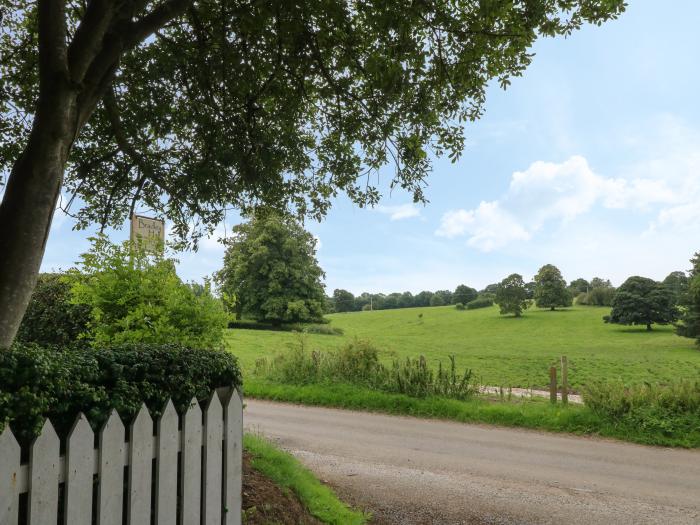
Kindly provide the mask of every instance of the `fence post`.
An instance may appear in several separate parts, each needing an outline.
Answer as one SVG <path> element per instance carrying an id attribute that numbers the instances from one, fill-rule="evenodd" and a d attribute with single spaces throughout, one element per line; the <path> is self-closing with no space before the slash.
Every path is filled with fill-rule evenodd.
<path id="1" fill-rule="evenodd" d="M 566 355 L 561 357 L 562 377 L 562 403 L 566 405 L 568 402 L 568 364 Z"/>
<path id="2" fill-rule="evenodd" d="M 555 366 L 551 366 L 549 371 L 550 379 L 549 389 L 550 391 L 550 402 L 556 405 L 557 399 L 557 372 Z"/>

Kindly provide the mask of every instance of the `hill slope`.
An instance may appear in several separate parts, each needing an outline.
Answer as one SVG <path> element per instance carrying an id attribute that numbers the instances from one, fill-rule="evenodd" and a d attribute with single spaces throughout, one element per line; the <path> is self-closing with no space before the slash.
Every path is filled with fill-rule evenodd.
<path id="1" fill-rule="evenodd" d="M 552 312 L 538 309 L 528 310 L 522 318 L 502 317 L 496 307 L 470 311 L 459 311 L 451 307 L 432 307 L 329 315 L 332 325 L 344 329 L 344 336 L 312 335 L 303 336 L 309 349 L 332 349 L 355 337 L 371 340 L 382 352 L 383 359 L 425 356 L 434 365 L 440 360 L 446 365 L 449 355 L 455 354 L 459 368 L 471 368 L 483 384 L 525 387 L 544 387 L 548 381 L 548 369 L 562 355 L 568 355 L 570 366 L 570 382 L 574 388 L 591 381 L 621 379 L 628 383 L 665 382 L 681 378 L 696 379 L 700 376 L 700 350 L 692 340 L 676 336 L 671 327 L 654 326 L 654 332 L 646 332 L 643 328 L 606 325 L 601 319 L 610 309 L 591 307 L 577 307 Z M 245 371 L 250 373 L 257 358 L 283 351 L 291 344 L 298 344 L 300 335 L 291 333 L 250 330 L 230 330 L 227 337 L 231 350 L 240 357 Z"/>

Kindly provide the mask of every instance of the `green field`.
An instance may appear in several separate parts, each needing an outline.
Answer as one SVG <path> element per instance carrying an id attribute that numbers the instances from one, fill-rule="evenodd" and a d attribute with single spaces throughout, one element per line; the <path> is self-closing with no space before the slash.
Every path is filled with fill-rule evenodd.
<path id="1" fill-rule="evenodd" d="M 573 389 L 592 381 L 620 379 L 627 383 L 658 382 L 700 378 L 700 348 L 692 340 L 675 336 L 672 327 L 654 326 L 653 332 L 647 332 L 644 327 L 628 327 L 605 324 L 601 319 L 610 309 L 593 307 L 577 307 L 555 311 L 531 309 L 521 318 L 500 316 L 496 307 L 469 311 L 459 311 L 452 307 L 434 307 L 337 314 L 329 315 L 332 325 L 344 329 L 344 336 L 303 335 L 287 332 L 237 329 L 228 331 L 226 338 L 232 352 L 239 357 L 246 375 L 253 371 L 255 359 L 284 351 L 301 337 L 305 338 L 309 349 L 333 349 L 356 337 L 369 339 L 381 350 L 383 359 L 423 355 L 435 365 L 440 360 L 446 364 L 449 355 L 456 354 L 458 367 L 472 368 L 481 384 L 542 388 L 548 383 L 548 367 L 557 362 L 560 355 L 567 355 L 570 365 L 569 379 Z"/>

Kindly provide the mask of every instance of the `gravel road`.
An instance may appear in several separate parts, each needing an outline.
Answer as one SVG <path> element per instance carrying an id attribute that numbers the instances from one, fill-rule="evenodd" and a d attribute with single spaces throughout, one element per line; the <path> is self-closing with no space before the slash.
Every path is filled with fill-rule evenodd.
<path id="1" fill-rule="evenodd" d="M 584 438 L 513 429 L 267 402 L 250 399 L 246 401 L 245 422 L 247 430 L 265 435 L 296 456 L 322 479 L 334 487 L 343 499 L 372 512 L 378 524 L 630 524 L 700 524 L 700 452 L 642 446 L 592 438 Z"/>

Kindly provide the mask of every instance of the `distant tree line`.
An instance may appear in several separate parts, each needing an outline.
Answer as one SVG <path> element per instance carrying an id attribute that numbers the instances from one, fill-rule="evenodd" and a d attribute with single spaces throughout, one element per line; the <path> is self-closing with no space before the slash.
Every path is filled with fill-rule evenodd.
<path id="1" fill-rule="evenodd" d="M 474 288 L 461 284 L 453 290 L 422 291 L 414 295 L 410 291 L 385 294 L 381 293 L 373 294 L 365 292 L 357 296 L 344 289 L 335 289 L 332 296 L 327 298 L 327 307 L 330 312 L 343 312 L 396 309 L 401 308 L 420 307 L 443 306 L 460 304 L 465 305 L 479 298 L 479 292 Z"/>

